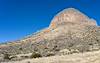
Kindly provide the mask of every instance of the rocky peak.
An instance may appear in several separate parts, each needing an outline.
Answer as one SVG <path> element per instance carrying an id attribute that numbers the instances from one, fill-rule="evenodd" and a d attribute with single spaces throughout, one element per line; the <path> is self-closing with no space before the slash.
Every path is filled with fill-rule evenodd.
<path id="1" fill-rule="evenodd" d="M 62 25 L 70 23 L 74 23 L 77 24 L 75 23 L 80 24 L 85 23 L 89 23 L 93 25 L 95 25 L 95 24 L 94 20 L 89 19 L 89 17 L 85 15 L 76 9 L 74 8 L 67 8 L 69 9 L 65 9 L 56 15 L 53 19 L 51 23 L 49 28 L 54 28 L 60 26 L 58 25 Z"/>

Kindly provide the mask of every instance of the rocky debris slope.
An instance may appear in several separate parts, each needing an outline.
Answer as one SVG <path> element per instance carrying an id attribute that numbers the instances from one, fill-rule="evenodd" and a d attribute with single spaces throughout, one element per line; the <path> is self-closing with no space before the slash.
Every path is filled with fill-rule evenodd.
<path id="1" fill-rule="evenodd" d="M 64 55 L 68 54 L 84 52 L 91 51 L 99 50 L 100 48 L 100 27 L 96 26 L 96 24 L 95 20 L 91 19 L 90 18 L 79 11 L 73 8 L 69 8 L 67 9 L 66 9 L 57 14 L 53 19 L 49 27 L 44 29 L 39 32 L 25 38 L 24 39 L 9 43 L 1 45 L 0 46 L 0 56 L 4 55 L 5 54 L 14 55 L 21 54 L 25 54 L 34 52 L 38 52 L 41 56 L 45 56 L 58 55 Z"/>

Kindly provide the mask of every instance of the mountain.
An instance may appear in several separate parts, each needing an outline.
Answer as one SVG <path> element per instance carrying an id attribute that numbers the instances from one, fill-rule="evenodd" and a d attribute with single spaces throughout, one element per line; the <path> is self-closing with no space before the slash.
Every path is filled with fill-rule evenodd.
<path id="1" fill-rule="evenodd" d="M 38 32 L 24 38 L 20 40 L 14 42 L 10 42 L 6 44 L 1 44 L 0 47 L 0 55 L 2 58 L 3 54 L 17 55 L 20 54 L 26 54 L 34 52 L 38 52 L 40 55 L 44 57 L 52 55 L 64 55 L 76 53 L 82 53 L 91 51 L 100 50 L 100 27 L 96 25 L 96 21 L 95 20 L 90 18 L 82 13 L 76 9 L 72 8 L 67 8 L 69 9 L 65 9 L 56 15 L 51 22 L 50 26 L 49 27 L 42 30 Z"/>

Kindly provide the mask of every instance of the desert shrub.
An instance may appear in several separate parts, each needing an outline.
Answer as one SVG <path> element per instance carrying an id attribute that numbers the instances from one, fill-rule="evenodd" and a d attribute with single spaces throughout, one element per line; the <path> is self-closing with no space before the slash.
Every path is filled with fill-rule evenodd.
<path id="1" fill-rule="evenodd" d="M 55 51 L 60 51 L 60 49 L 58 48 L 56 48 Z"/>
<path id="2" fill-rule="evenodd" d="M 98 38 L 96 41 L 99 42 Z"/>
<path id="3" fill-rule="evenodd" d="M 32 63 L 29 61 L 25 62 L 28 63 Z"/>
<path id="4" fill-rule="evenodd" d="M 93 43 L 89 43 L 88 45 L 93 46 Z"/>
<path id="5" fill-rule="evenodd" d="M 71 47 L 75 44 L 71 43 L 67 46 Z"/>
<path id="6" fill-rule="evenodd" d="M 54 56 L 54 54 L 47 54 L 47 56 L 45 57 Z"/>
<path id="7" fill-rule="evenodd" d="M 60 50 L 58 46 L 56 44 L 53 48 L 53 50 L 58 51 Z"/>
<path id="8" fill-rule="evenodd" d="M 42 55 L 36 52 L 33 52 L 31 56 L 29 57 L 32 58 L 37 58 L 42 57 Z"/>
<path id="9" fill-rule="evenodd" d="M 10 60 L 11 59 L 9 54 L 5 53 L 4 55 L 4 59 Z"/>
<path id="10" fill-rule="evenodd" d="M 52 52 L 48 52 L 50 53 L 46 53 L 48 54 L 45 56 L 49 57 L 47 56 L 52 56 L 56 55 Z"/>
<path id="11" fill-rule="evenodd" d="M 29 58 L 29 56 L 21 56 L 21 58 Z"/>
<path id="12" fill-rule="evenodd" d="M 70 54 L 70 50 L 68 49 L 63 49 L 59 51 L 60 55 L 65 55 Z"/>
<path id="13" fill-rule="evenodd" d="M 22 50 L 21 46 L 19 49 L 20 50 Z"/>

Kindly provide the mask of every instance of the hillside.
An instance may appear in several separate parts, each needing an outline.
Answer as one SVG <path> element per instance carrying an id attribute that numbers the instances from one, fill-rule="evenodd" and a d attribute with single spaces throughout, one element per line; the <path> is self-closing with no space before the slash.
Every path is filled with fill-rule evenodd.
<path id="1" fill-rule="evenodd" d="M 37 52 L 43 57 L 46 57 L 51 55 L 55 56 L 53 55 L 67 55 L 75 53 L 82 53 L 91 51 L 91 52 L 93 51 L 100 50 L 100 27 L 96 25 L 96 21 L 95 20 L 90 18 L 79 11 L 73 8 L 67 8 L 69 9 L 65 9 L 56 15 L 51 22 L 50 26 L 49 27 L 42 30 L 37 33 L 36 33 L 25 38 L 17 41 L 5 44 L 0 45 L 0 56 L 1 58 L 5 55 L 3 54 L 8 54 L 12 56 L 18 55 L 21 54 L 26 54 L 30 53 Z M 17 60 L 19 58 L 13 58 L 15 59 L 11 59 L 13 60 Z M 5 61 L 5 59 L 0 59 L 2 60 L 0 61 Z M 23 59 L 22 57 L 21 59 Z"/>

